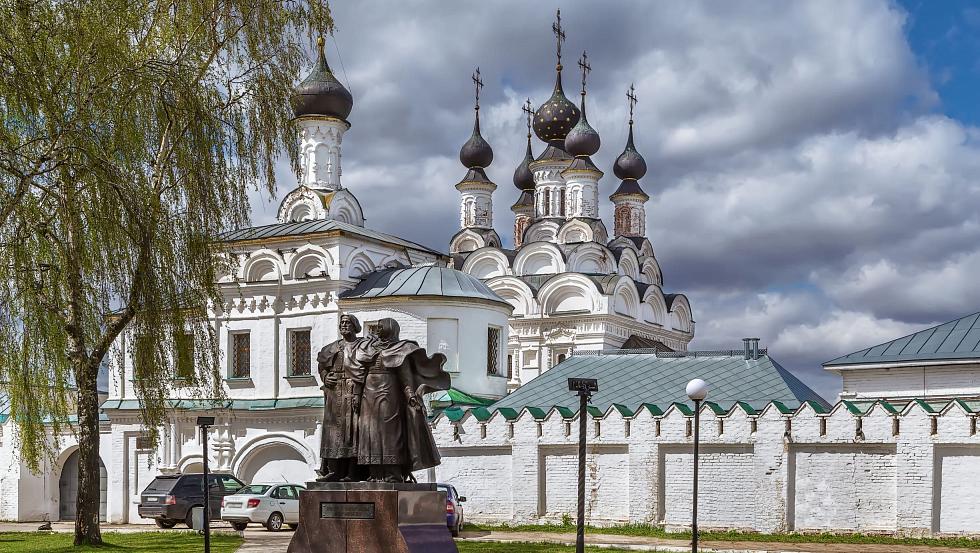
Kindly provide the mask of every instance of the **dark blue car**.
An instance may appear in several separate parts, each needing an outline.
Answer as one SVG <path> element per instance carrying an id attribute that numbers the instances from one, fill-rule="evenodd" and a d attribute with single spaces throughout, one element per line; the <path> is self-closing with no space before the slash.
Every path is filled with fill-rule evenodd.
<path id="1" fill-rule="evenodd" d="M 439 490 L 446 492 L 447 498 L 446 514 L 447 516 L 447 525 L 450 530 L 453 537 L 457 537 L 462 529 L 464 523 L 462 503 L 466 501 L 466 498 L 459 495 L 457 491 L 452 485 L 446 484 L 437 484 Z"/>

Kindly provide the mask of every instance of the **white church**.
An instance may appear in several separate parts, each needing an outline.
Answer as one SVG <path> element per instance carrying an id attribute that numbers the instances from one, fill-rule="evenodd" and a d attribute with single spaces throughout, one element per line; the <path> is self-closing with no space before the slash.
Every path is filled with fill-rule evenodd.
<path id="1" fill-rule="evenodd" d="M 505 248 L 492 223 L 494 183 L 485 175 L 494 153 L 480 132 L 478 100 L 473 133 L 459 153 L 466 173 L 459 183 L 461 229 L 449 240 L 449 254 L 365 226 L 365 212 L 353 191 L 342 186 L 342 144 L 354 100 L 330 70 L 321 44 L 314 69 L 292 97 L 303 164 L 299 183 L 282 200 L 276 224 L 230 231 L 223 238 L 236 270 L 222 278 L 223 300 L 209 315 L 222 352 L 225 400 L 218 408 L 175 380 L 171 416 L 155 446 L 144 437 L 128 352 L 132 336 L 116 341 L 107 397 L 102 406 L 103 519 L 112 523 L 153 523 L 137 516 L 139 493 L 159 473 L 200 472 L 205 454 L 212 470 L 233 473 L 245 482 L 309 481 L 317 468 L 323 397 L 315 360 L 318 349 L 337 339 L 339 315 L 353 313 L 369 334 L 381 318 L 396 318 L 403 337 L 446 355 L 454 387 L 428 398 L 437 414 L 432 424 L 444 458 L 443 466 L 418 477 L 450 482 L 471 499 L 466 510 L 471 520 L 522 522 L 559 520 L 570 511 L 566 486 L 575 473 L 570 457 L 578 413 L 564 404 L 570 397 L 561 380 L 570 369 L 595 371 L 607 396 L 589 412 L 590 521 L 599 525 L 632 522 L 684 527 L 693 411 L 676 393 L 681 376 L 711 374 L 714 387 L 702 417 L 707 462 L 705 495 L 719 509 L 706 511 L 707 526 L 762 530 L 867 530 L 903 533 L 980 533 L 980 526 L 951 508 L 980 482 L 980 439 L 975 432 L 980 403 L 980 325 L 978 317 L 946 325 L 958 339 L 953 361 L 941 342 L 927 360 L 859 352 L 826 367 L 845 376 L 843 400 L 831 406 L 763 351 L 688 352 L 695 330 L 692 306 L 683 294 L 665 292 L 662 273 L 646 231 L 645 161 L 636 148 L 631 115 L 624 149 L 612 168 L 618 183 L 599 184 L 604 174 L 590 159 L 600 148 L 600 137 L 587 123 L 584 80 L 578 107 L 564 96 L 559 56 L 554 92 L 528 119 L 527 149 L 513 176 L 521 195 L 514 207 L 513 249 Z M 58 437 L 57 457 L 35 475 L 18 458 L 16 428 L 0 402 L 0 521 L 72 520 L 77 492 L 77 443 L 71 434 Z M 599 217 L 600 189 L 614 189 L 612 233 Z M 204 413 L 217 417 L 205 452 L 194 420 Z M 734 498 L 759 509 L 722 509 Z M 545 145 L 535 157 L 531 130 Z M 909 348 L 918 338 L 884 347 Z M 896 391 L 895 373 L 909 386 Z M 841 480 L 843 467 L 860 467 Z M 920 374 L 929 387 L 914 388 Z"/>

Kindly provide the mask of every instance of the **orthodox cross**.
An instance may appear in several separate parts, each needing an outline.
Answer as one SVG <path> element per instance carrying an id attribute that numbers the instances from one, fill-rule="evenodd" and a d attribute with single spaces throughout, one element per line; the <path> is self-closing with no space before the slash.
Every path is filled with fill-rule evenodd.
<path id="1" fill-rule="evenodd" d="M 588 61 L 587 51 L 583 51 L 582 56 L 578 62 L 578 66 L 582 69 L 582 90 L 581 94 L 584 96 L 586 93 L 586 81 L 588 73 L 590 73 L 592 69 Z"/>
<path id="2" fill-rule="evenodd" d="M 627 93 L 627 97 L 629 102 L 630 118 L 629 122 L 631 126 L 633 122 L 634 109 L 638 100 L 635 94 L 635 88 L 632 83 Z"/>
<path id="3" fill-rule="evenodd" d="M 479 106 L 480 92 L 484 84 L 481 78 L 481 75 L 479 67 L 477 67 L 471 78 L 474 84 L 475 88 L 475 97 L 476 99 L 475 108 L 478 112 Z"/>
<path id="4" fill-rule="evenodd" d="M 528 131 L 527 135 L 530 140 L 530 136 L 531 137 L 532 119 L 533 116 L 532 105 L 530 98 L 528 98 L 525 103 L 522 107 L 522 110 L 526 117 L 526 123 Z"/>
<path id="5" fill-rule="evenodd" d="M 562 67 L 561 62 L 561 47 L 566 38 L 566 36 L 561 24 L 560 8 L 558 8 L 556 16 L 556 21 L 553 25 L 552 30 L 556 37 L 557 49 L 557 70 L 561 71 Z"/>

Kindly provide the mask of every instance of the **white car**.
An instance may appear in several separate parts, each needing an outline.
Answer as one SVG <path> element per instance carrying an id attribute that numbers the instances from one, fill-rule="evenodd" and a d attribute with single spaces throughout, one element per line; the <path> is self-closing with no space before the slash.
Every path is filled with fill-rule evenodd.
<path id="1" fill-rule="evenodd" d="M 223 498 L 221 510 L 221 520 L 229 522 L 235 530 L 244 530 L 249 522 L 264 524 L 268 531 L 280 531 L 284 524 L 294 529 L 299 525 L 299 491 L 305 489 L 303 486 L 294 484 L 252 484 L 240 489 L 233 495 L 229 495 Z"/>

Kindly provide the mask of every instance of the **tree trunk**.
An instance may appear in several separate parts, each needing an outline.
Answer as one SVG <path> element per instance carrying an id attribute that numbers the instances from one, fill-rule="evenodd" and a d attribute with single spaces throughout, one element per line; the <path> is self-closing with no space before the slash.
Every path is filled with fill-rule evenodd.
<path id="1" fill-rule="evenodd" d="M 78 488 L 74 545 L 97 545 L 102 544 L 99 516 L 101 500 L 100 493 L 100 456 L 99 411 L 97 383 L 98 365 L 84 358 L 76 366 L 77 384 L 78 388 L 77 401 L 79 454 L 78 471 Z"/>

